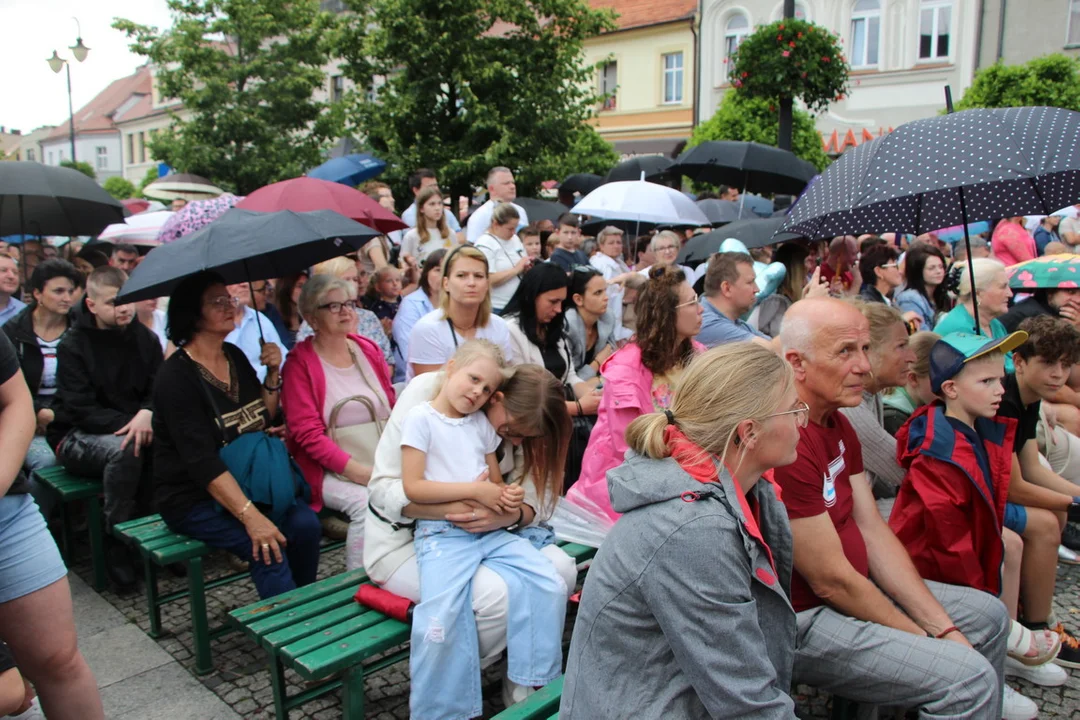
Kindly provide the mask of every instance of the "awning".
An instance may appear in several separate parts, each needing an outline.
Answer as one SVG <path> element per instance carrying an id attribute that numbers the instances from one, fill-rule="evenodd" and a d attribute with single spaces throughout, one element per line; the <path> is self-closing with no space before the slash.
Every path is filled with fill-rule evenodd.
<path id="1" fill-rule="evenodd" d="M 687 139 L 683 136 L 675 138 L 662 138 L 635 140 L 627 140 L 617 141 L 613 143 L 615 151 L 621 156 L 619 160 L 626 160 L 638 156 L 659 155 L 675 159 L 683 148 Z"/>

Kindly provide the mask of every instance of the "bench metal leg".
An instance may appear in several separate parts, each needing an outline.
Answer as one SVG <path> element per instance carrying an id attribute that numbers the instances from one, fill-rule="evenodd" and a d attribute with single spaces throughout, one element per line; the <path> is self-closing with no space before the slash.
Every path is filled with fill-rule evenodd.
<path id="1" fill-rule="evenodd" d="M 284 672 L 284 667 L 278 658 L 272 651 L 267 651 L 268 657 L 270 674 L 274 700 L 275 716 L 277 720 L 289 720 L 289 709 L 287 693 L 287 685 Z"/>
<path id="2" fill-rule="evenodd" d="M 206 604 L 202 560 L 201 556 L 187 560 L 188 581 L 190 594 L 189 601 L 191 615 L 196 658 L 195 671 L 197 675 L 204 675 L 213 671 Z"/>
<path id="3" fill-rule="evenodd" d="M 343 716 L 344 720 L 364 720 L 364 669 L 362 665 L 357 665 L 346 671 L 344 676 L 342 700 Z"/>
<path id="4" fill-rule="evenodd" d="M 144 570 L 145 591 L 149 615 L 150 626 L 149 637 L 158 638 L 162 636 L 160 604 L 157 582 L 157 569 L 148 553 L 141 553 L 143 562 Z"/>
<path id="5" fill-rule="evenodd" d="M 70 568 L 74 563 L 74 557 L 73 550 L 74 546 L 73 531 L 71 523 L 71 514 L 69 508 L 70 503 L 64 502 L 61 498 L 58 503 L 60 506 L 61 528 L 61 546 L 62 556 L 65 562 Z"/>
<path id="6" fill-rule="evenodd" d="M 98 591 L 103 590 L 106 585 L 103 518 L 100 498 L 95 496 L 88 499 L 88 519 L 89 541 L 91 552 L 94 588 Z"/>

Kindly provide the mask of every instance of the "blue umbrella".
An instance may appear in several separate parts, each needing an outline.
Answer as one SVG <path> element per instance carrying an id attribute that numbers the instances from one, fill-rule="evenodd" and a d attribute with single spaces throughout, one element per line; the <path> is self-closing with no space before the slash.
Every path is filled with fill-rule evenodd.
<path id="1" fill-rule="evenodd" d="M 774 205 L 772 201 L 752 193 L 740 193 L 740 203 L 741 207 L 747 208 L 759 217 L 766 218 L 770 217 L 774 211 Z"/>
<path id="2" fill-rule="evenodd" d="M 331 159 L 307 173 L 308 177 L 354 186 L 377 176 L 383 172 L 386 166 L 385 162 L 376 158 L 368 153 L 350 155 Z"/>
<path id="3" fill-rule="evenodd" d="M 34 235 L 10 235 L 8 236 L 0 237 L 0 241 L 6 242 L 10 245 L 20 245 L 27 241 L 40 241 L 41 237 Z"/>

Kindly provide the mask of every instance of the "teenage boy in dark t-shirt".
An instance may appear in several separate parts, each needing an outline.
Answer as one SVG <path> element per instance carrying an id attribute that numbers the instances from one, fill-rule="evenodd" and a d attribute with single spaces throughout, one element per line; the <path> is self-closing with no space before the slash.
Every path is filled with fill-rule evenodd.
<path id="1" fill-rule="evenodd" d="M 559 217 L 556 233 L 558 245 L 551 255 L 549 260 L 567 272 L 571 272 L 574 266 L 589 265 L 589 259 L 579 248 L 581 238 L 580 223 L 576 215 L 568 212 Z"/>

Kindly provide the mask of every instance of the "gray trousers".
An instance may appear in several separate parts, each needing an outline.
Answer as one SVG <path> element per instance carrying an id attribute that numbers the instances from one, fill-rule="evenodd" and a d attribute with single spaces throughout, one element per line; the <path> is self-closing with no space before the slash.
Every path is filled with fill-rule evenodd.
<path id="1" fill-rule="evenodd" d="M 797 648 L 794 667 L 794 680 L 861 703 L 918 710 L 920 718 L 1000 719 L 1009 617 L 1003 604 L 992 595 L 964 587 L 926 581 L 927 586 L 975 649 L 969 649 L 954 642 L 923 637 L 845 616 L 825 606 L 798 613 Z"/>
<path id="2" fill-rule="evenodd" d="M 134 455 L 134 442 L 129 443 L 125 449 L 120 450 L 124 437 L 110 434 L 94 435 L 74 428 L 65 437 L 59 448 L 57 459 L 66 469 L 75 474 L 90 477 L 101 476 L 103 481 L 104 499 L 103 511 L 107 530 L 111 530 L 114 525 L 134 518 L 149 510 L 149 498 L 152 487 L 149 477 L 151 446 L 140 448 L 139 457 Z"/>

